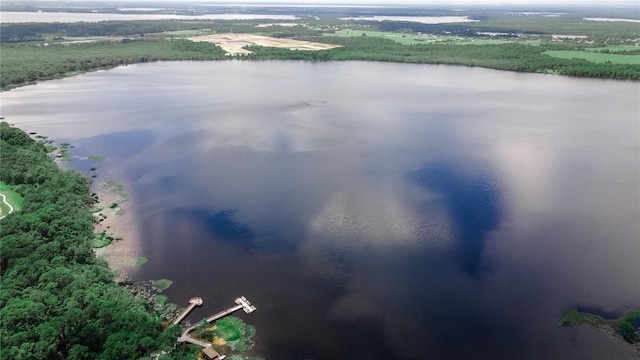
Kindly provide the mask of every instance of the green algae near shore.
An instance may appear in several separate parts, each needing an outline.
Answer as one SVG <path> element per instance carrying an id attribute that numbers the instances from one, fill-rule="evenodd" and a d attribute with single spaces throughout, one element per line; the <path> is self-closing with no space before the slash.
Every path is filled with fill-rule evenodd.
<path id="1" fill-rule="evenodd" d="M 160 292 L 165 290 L 169 288 L 172 284 L 173 283 L 171 280 L 167 279 L 161 279 L 159 280 L 154 280 L 152 283 L 153 287 Z"/>
<path id="2" fill-rule="evenodd" d="M 87 157 L 90 160 L 98 161 L 102 161 L 103 159 L 103 157 L 98 155 L 91 155 Z"/>
<path id="3" fill-rule="evenodd" d="M 101 248 L 110 245 L 114 239 L 113 237 L 107 234 L 107 232 L 98 232 L 100 233 L 95 233 L 93 238 L 91 242 L 91 246 L 94 248 Z"/>
<path id="4" fill-rule="evenodd" d="M 138 257 L 134 259 L 133 258 L 133 262 L 135 266 L 140 266 L 148 262 L 148 259 L 145 257 Z"/>

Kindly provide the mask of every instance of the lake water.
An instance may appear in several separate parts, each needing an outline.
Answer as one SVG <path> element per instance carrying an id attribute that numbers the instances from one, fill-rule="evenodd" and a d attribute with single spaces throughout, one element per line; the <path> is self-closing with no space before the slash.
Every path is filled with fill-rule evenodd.
<path id="1" fill-rule="evenodd" d="M 80 169 L 98 166 L 96 184 L 109 179 L 125 184 L 131 200 L 122 205 L 127 211 L 115 225 L 127 239 L 117 245 L 130 257 L 147 256 L 149 263 L 129 271 L 134 280 L 169 278 L 175 282 L 166 292 L 170 301 L 186 307 L 188 298 L 202 296 L 205 304 L 189 318 L 194 322 L 232 304 L 236 296 L 244 295 L 259 309 L 251 315 L 238 315 L 257 327 L 255 354 L 272 359 L 633 359 L 633 349 L 588 327 L 568 328 L 557 326 L 563 310 L 576 306 L 615 315 L 640 304 L 639 101 L 638 83 L 504 72 L 464 67 L 355 62 L 172 62 L 135 65 L 27 86 L 2 93 L 2 117 L 24 129 L 72 143 L 75 156 L 103 155 L 104 161 L 74 160 L 71 165 Z"/>
<path id="2" fill-rule="evenodd" d="M 640 23 L 640 19 L 635 19 L 617 18 L 584 18 L 584 20 L 595 21 L 615 22 L 629 22 Z"/>
<path id="3" fill-rule="evenodd" d="M 57 22 L 64 23 L 87 22 L 114 21 L 145 20 L 162 20 L 166 19 L 189 20 L 250 20 L 261 19 L 288 20 L 297 19 L 297 17 L 292 15 L 241 14 L 216 14 L 194 15 L 158 14 L 129 14 L 107 13 L 76 13 L 54 12 L 5 12 L 0 12 L 0 18 L 2 23 L 25 23 L 29 22 L 48 23 L 53 23 Z"/>
<path id="4" fill-rule="evenodd" d="M 466 16 L 371 16 L 369 17 L 344 17 L 339 19 L 344 20 L 356 20 L 379 21 L 395 21 L 414 22 L 426 24 L 458 23 L 467 22 L 475 22 L 479 20 L 473 20 Z"/>

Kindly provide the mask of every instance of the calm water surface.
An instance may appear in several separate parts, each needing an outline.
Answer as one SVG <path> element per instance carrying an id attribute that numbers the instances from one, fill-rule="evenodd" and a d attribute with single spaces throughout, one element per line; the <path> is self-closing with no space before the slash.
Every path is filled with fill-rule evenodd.
<path id="1" fill-rule="evenodd" d="M 290 15 L 243 14 L 216 14 L 194 15 L 160 14 L 129 14 L 107 13 L 76 13 L 54 12 L 5 12 L 0 12 L 0 19 L 2 23 L 25 23 L 29 22 L 50 23 L 60 22 L 65 23 L 86 22 L 142 20 L 162 20 L 167 19 L 190 20 L 194 19 L 201 20 L 246 20 L 263 19 L 286 20 L 297 19 L 297 17 Z"/>
<path id="2" fill-rule="evenodd" d="M 339 18 L 342 20 L 357 20 L 380 21 L 395 21 L 416 22 L 426 24 L 458 23 L 463 22 L 474 22 L 479 20 L 473 20 L 466 16 L 379 16 L 375 16 L 363 17 L 349 17 Z"/>
<path id="3" fill-rule="evenodd" d="M 274 359 L 632 359 L 633 349 L 588 327 L 566 328 L 556 326 L 563 310 L 573 307 L 588 308 L 614 315 L 638 306 L 640 299 L 639 88 L 637 83 L 502 72 L 476 68 L 369 63 L 233 62 L 176 62 L 135 65 L 16 89 L 2 94 L 2 116 L 24 129 L 72 143 L 75 156 L 102 155 L 96 182 L 112 179 L 125 184 L 131 199 L 116 227 L 127 239 L 119 245 L 130 257 L 145 256 L 150 262 L 130 272 L 135 280 L 169 278 L 175 282 L 167 292 L 171 301 L 185 306 L 189 297 L 202 296 L 206 302 L 190 318 L 193 322 L 233 303 L 234 296 L 245 295 L 259 310 L 242 318 L 257 327 L 255 354 Z M 96 164 L 76 159 L 71 165 L 83 170 Z"/>

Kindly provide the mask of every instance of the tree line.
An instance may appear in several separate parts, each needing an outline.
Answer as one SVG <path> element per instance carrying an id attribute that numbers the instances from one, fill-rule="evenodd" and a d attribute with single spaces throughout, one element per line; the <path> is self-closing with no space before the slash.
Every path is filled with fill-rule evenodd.
<path id="1" fill-rule="evenodd" d="M 146 310 L 148 305 L 132 295 L 122 286 L 114 282 L 113 274 L 104 261 L 96 258 L 90 246 L 93 235 L 93 220 L 89 209 L 94 200 L 90 195 L 87 178 L 75 171 L 60 169 L 48 154 L 43 143 L 37 142 L 21 130 L 0 122 L 0 155 L 2 162 L 0 169 L 0 180 L 24 197 L 22 210 L 5 217 L 0 228 L 0 286 L 0 359 L 137 359 L 164 352 L 160 359 L 194 358 L 195 349 L 182 345 L 175 348 L 175 340 L 182 329 L 175 326 L 163 332 L 162 322 Z"/>
<path id="2" fill-rule="evenodd" d="M 585 45 L 546 42 L 539 46 L 529 45 L 515 41 L 501 44 L 469 45 L 436 43 L 430 44 L 403 45 L 388 39 L 372 37 L 297 36 L 296 39 L 337 44 L 343 47 L 321 51 L 302 51 L 254 46 L 248 48 L 253 54 L 237 58 L 245 60 L 303 60 L 320 61 L 343 60 L 377 61 L 474 66 L 511 71 L 549 73 L 572 76 L 632 80 L 640 80 L 640 66 L 628 64 L 593 63 L 583 59 L 568 59 L 554 58 L 542 53 L 547 50 L 568 49 L 582 50 Z M 48 45 L 23 43 L 19 44 L 3 44 L 2 59 L 0 63 L 0 88 L 5 89 L 37 81 L 62 77 L 81 72 L 143 62 L 170 60 L 217 60 L 230 59 L 221 48 L 211 43 L 185 40 L 166 40 L 146 36 L 125 43 L 118 41 L 106 41 L 76 44 L 60 44 L 52 43 Z M 276 36 L 287 36 L 292 35 L 281 29 L 271 29 Z"/>
<path id="3" fill-rule="evenodd" d="M 58 78 L 79 72 L 83 72 L 129 64 L 166 60 L 218 60 L 227 59 L 223 50 L 211 43 L 182 40 L 163 41 L 145 40 L 125 43 L 109 41 L 75 44 L 51 44 L 47 46 L 32 44 L 6 44 L 2 46 L 2 54 L 0 87 L 4 89 L 37 81 Z"/>
<path id="4" fill-rule="evenodd" d="M 72 37 L 103 36 L 123 36 L 155 34 L 156 37 L 162 37 L 162 33 L 171 31 L 208 29 L 207 31 L 222 33 L 248 33 L 256 32 L 256 26 L 263 23 L 272 22 L 272 20 L 252 20 L 241 22 L 230 20 L 207 21 L 203 20 L 130 20 L 126 21 L 106 21 L 94 23 L 85 22 L 73 23 L 12 23 L 0 25 L 0 43 L 38 42 L 46 41 L 57 38 Z M 322 33 L 303 26 L 288 27 L 278 26 L 260 27 L 259 32 L 267 34 L 273 34 L 281 36 L 288 35 L 318 35 Z"/>
<path id="5" fill-rule="evenodd" d="M 254 53 L 241 58 L 259 60 L 288 59 L 317 61 L 338 60 L 353 60 L 455 65 L 485 67 L 500 70 L 524 72 L 552 73 L 569 76 L 634 80 L 640 80 L 640 66 L 620 64 L 599 64 L 580 59 L 567 59 L 553 58 L 542 53 L 550 48 L 543 46 L 535 46 L 518 43 L 479 45 L 433 44 L 402 45 L 389 39 L 362 36 L 360 37 L 342 37 L 302 38 L 306 40 L 317 41 L 341 45 L 342 47 L 320 52 L 291 50 L 253 46 L 247 48 Z M 549 47 L 558 48 L 558 44 L 553 44 Z"/>

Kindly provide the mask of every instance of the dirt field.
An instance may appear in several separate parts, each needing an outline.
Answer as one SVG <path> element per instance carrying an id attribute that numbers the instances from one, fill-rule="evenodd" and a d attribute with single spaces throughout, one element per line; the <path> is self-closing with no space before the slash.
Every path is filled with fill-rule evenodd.
<path id="1" fill-rule="evenodd" d="M 198 36 L 189 38 L 189 40 L 196 42 L 204 41 L 214 43 L 224 49 L 228 55 L 250 54 L 251 52 L 242 48 L 243 46 L 256 45 L 270 47 L 275 47 L 286 48 L 294 50 L 308 50 L 313 51 L 324 50 L 339 47 L 339 45 L 294 40 L 290 39 L 276 38 L 258 35 L 248 34 L 235 34 L 230 33 L 226 34 L 217 34 Z"/>

